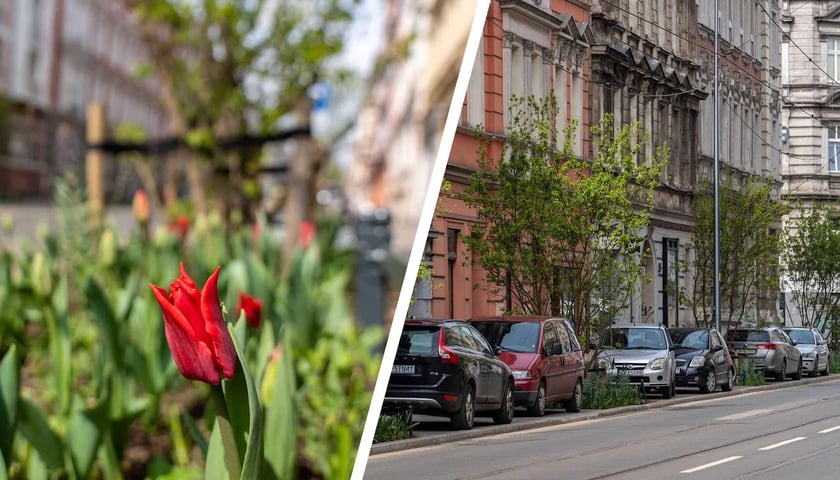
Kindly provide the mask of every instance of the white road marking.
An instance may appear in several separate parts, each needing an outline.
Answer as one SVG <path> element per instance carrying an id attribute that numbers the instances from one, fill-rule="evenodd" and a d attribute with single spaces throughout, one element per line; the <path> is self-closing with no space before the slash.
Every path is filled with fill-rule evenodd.
<path id="1" fill-rule="evenodd" d="M 837 426 L 829 428 L 819 431 L 818 433 L 829 433 L 836 430 L 840 430 L 840 426 Z"/>
<path id="2" fill-rule="evenodd" d="M 755 416 L 764 415 L 772 412 L 774 410 L 766 409 L 757 409 L 738 413 L 716 418 L 715 420 L 722 421 L 738 420 Z"/>
<path id="3" fill-rule="evenodd" d="M 773 449 L 790 444 L 796 442 L 806 439 L 808 437 L 798 437 L 791 439 L 787 440 L 758 449 L 760 451 L 765 451 Z"/>
<path id="4" fill-rule="evenodd" d="M 703 465 L 689 469 L 681 471 L 680 473 L 693 473 L 725 463 L 733 461 L 744 457 L 740 456 L 733 456 L 726 458 L 720 460 Z"/>

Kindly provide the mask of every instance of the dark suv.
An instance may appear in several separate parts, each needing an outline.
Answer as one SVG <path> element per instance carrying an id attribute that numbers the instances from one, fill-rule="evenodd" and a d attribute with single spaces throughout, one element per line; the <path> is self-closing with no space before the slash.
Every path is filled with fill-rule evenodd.
<path id="1" fill-rule="evenodd" d="M 496 357 L 496 353 L 484 337 L 472 326 L 460 321 L 407 320 L 403 329 L 383 405 L 383 411 L 405 410 L 409 408 L 411 412 L 450 417 L 453 429 L 472 429 L 475 415 L 487 414 L 492 416 L 495 423 L 502 424 L 511 422 L 514 414 L 514 379 L 509 367 Z"/>

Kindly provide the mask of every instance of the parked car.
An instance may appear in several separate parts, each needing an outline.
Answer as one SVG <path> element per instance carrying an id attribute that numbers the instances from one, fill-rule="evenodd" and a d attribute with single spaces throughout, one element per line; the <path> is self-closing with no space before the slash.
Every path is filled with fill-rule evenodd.
<path id="1" fill-rule="evenodd" d="M 631 383 L 638 384 L 647 391 L 652 390 L 658 391 L 666 399 L 674 396 L 676 391 L 676 363 L 673 343 L 667 330 L 663 325 L 647 324 L 630 324 L 626 325 L 613 325 L 607 328 L 600 338 L 600 347 L 601 351 L 598 355 L 598 367 L 612 374 L 623 374 L 628 376 Z"/>
<path id="2" fill-rule="evenodd" d="M 696 387 L 703 393 L 714 392 L 719 385 L 723 391 L 731 391 L 736 375 L 735 367 L 726 344 L 720 332 L 713 328 L 670 328 L 669 333 L 676 346 L 675 354 L 676 360 L 676 387 Z"/>
<path id="3" fill-rule="evenodd" d="M 829 357 L 830 353 L 825 339 L 817 329 L 808 327 L 794 327 L 783 329 L 793 341 L 797 342 L 796 346 L 802 355 L 803 371 L 812 376 L 823 375 L 829 375 Z"/>
<path id="4" fill-rule="evenodd" d="M 540 416 L 545 414 L 546 405 L 556 402 L 563 402 L 563 407 L 570 412 L 578 412 L 582 407 L 582 398 L 584 371 L 583 354 L 573 326 L 568 320 L 559 318 L 528 316 L 499 316 L 476 318 L 469 322 L 483 334 L 491 344 L 499 349 L 499 358 L 511 367 L 515 381 L 515 403 L 528 409 L 529 414 Z"/>
<path id="5" fill-rule="evenodd" d="M 498 424 L 511 423 L 514 413 L 514 379 L 509 367 L 496 356 L 497 352 L 475 328 L 461 321 L 407 320 L 404 325 L 383 404 L 383 410 L 409 410 L 413 412 L 450 417 L 452 427 L 456 429 L 472 429 L 475 415 L 492 415 L 494 422 Z"/>
<path id="6" fill-rule="evenodd" d="M 765 375 L 773 375 L 777 381 L 783 381 L 789 375 L 798 380 L 802 377 L 803 364 L 800 352 L 796 347 L 796 342 L 789 337 L 781 328 L 775 326 L 764 328 L 736 328 L 728 330 L 725 336 L 731 355 L 736 362 L 740 359 L 745 359 L 751 361 L 754 367 L 764 371 Z"/>

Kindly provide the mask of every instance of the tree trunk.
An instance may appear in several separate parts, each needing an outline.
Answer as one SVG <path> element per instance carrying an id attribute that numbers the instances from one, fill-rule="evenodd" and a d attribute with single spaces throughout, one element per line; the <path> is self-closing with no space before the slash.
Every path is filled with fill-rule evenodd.
<path id="1" fill-rule="evenodd" d="M 207 204 L 204 187 L 205 181 L 205 175 L 201 163 L 201 159 L 197 154 L 190 152 L 186 158 L 186 174 L 190 190 L 190 194 L 193 204 L 196 216 L 204 216 L 207 212 Z"/>
<path id="2" fill-rule="evenodd" d="M 284 235 L 284 243 L 282 264 L 285 271 L 298 244 L 298 234 L 300 227 L 308 212 L 312 194 L 311 190 L 311 162 L 312 151 L 310 138 L 299 138 L 295 140 L 296 150 L 289 165 L 287 185 L 288 191 L 284 211 L 283 227 Z M 302 126 L 310 124 L 310 115 L 313 101 L 308 97 L 304 97 L 298 103 L 295 114 L 298 125 Z"/>

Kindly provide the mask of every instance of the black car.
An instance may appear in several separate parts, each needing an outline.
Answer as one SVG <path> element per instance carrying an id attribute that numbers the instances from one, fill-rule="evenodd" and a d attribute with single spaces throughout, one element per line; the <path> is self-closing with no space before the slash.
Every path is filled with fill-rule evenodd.
<path id="1" fill-rule="evenodd" d="M 707 393 L 714 392 L 719 384 L 723 391 L 731 391 L 736 375 L 735 367 L 723 337 L 715 328 L 670 328 L 669 332 L 674 342 L 678 345 L 675 351 L 677 364 L 676 383 L 678 387 L 698 387 L 701 393 Z"/>
<path id="2" fill-rule="evenodd" d="M 511 423 L 514 412 L 514 378 L 508 366 L 496 357 L 496 353 L 484 337 L 472 326 L 460 321 L 407 320 L 404 326 L 383 404 L 383 411 L 411 410 L 411 412 L 450 417 L 452 427 L 456 429 L 472 429 L 475 415 L 491 414 L 494 422 L 500 424 Z"/>

